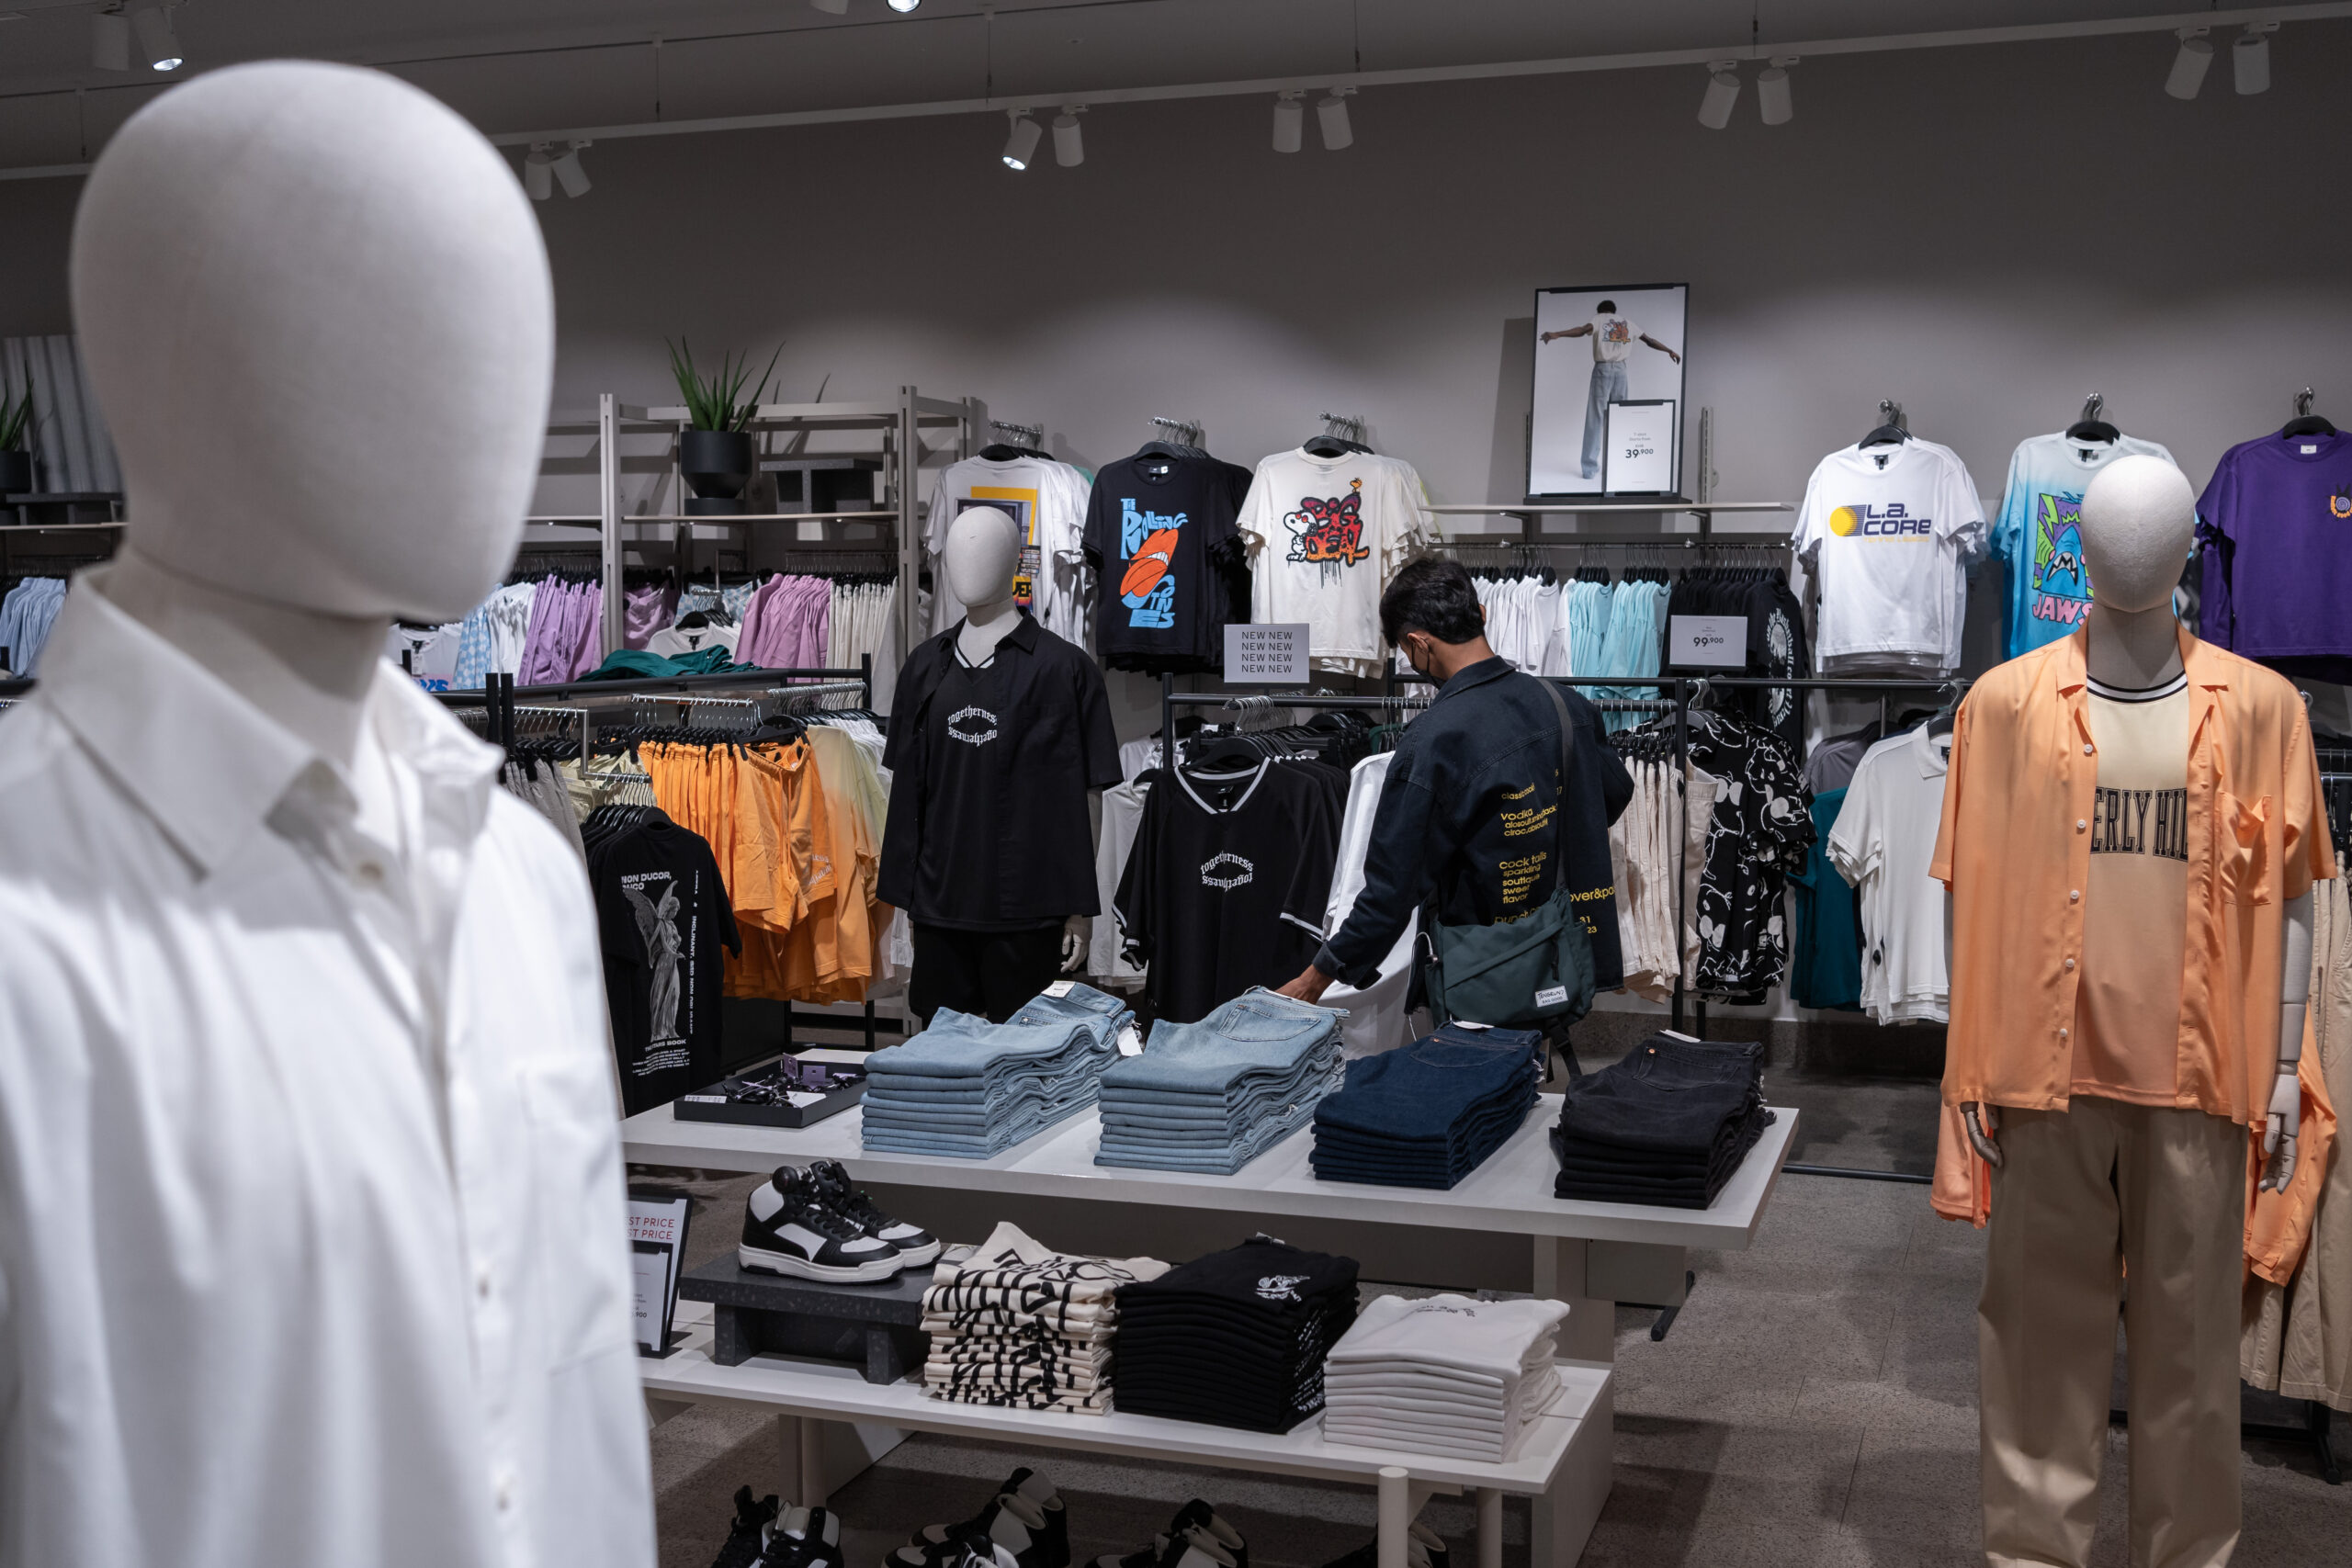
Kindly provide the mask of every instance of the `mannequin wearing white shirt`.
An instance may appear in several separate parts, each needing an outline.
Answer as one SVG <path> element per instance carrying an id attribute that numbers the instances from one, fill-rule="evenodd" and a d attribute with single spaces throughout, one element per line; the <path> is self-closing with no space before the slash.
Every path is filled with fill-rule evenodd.
<path id="1" fill-rule="evenodd" d="M 1022 616 L 1013 592 L 1022 543 L 1019 526 L 1010 514 L 992 507 L 972 507 L 958 514 L 951 526 L 941 558 L 950 590 L 966 607 L 965 622 L 957 637 L 957 650 L 967 664 L 977 667 L 993 659 L 998 644 L 1017 626 Z M 1087 953 L 1093 918 L 1074 914 L 1066 919 L 1062 942 L 1062 973 L 1076 973 Z"/>
<path id="2" fill-rule="evenodd" d="M 2183 668 L 2171 595 L 2195 536 L 2195 501 L 2188 480 L 2177 468 L 2158 457 L 2134 455 L 2120 458 L 2095 476 L 2080 505 L 2080 532 L 2096 597 L 2087 617 L 2086 670 L 2092 679 L 2110 687 L 2144 691 L 2178 677 Z M 2282 1191 L 2292 1177 L 2300 1123 L 2301 1092 L 2297 1078 L 2308 998 L 2312 945 L 2312 897 L 2307 893 L 2285 904 L 2277 1074 L 2263 1135 L 2267 1162 L 2261 1186 Z M 1989 1165 L 2001 1165 L 1998 1108 L 1972 1103 L 1962 1106 L 1971 1141 Z"/>
<path id="3" fill-rule="evenodd" d="M 643 1566 L 654 1558 L 650 1478 L 629 1334 L 628 1245 L 593 908 L 557 836 L 493 783 L 498 759 L 381 659 L 392 618 L 449 620 L 479 602 L 513 557 L 537 468 L 551 379 L 552 289 L 537 221 L 506 161 L 445 105 L 388 75 L 321 63 L 277 62 L 223 69 L 167 90 L 123 126 L 93 168 L 75 220 L 71 281 L 81 345 L 119 452 L 130 518 L 123 553 L 69 598 L 34 697 L 13 716 L 11 794 L 48 819 L 0 834 L 0 909 L 43 909 L 50 929 L 0 969 L 0 1568 L 62 1561 L 220 1566 L 250 1562 Z M 505 947 L 488 983 L 481 933 L 495 928 Z"/>

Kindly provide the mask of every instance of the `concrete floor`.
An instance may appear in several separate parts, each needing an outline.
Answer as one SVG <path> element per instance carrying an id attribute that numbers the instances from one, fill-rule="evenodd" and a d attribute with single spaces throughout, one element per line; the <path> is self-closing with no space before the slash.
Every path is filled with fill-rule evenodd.
<path id="1" fill-rule="evenodd" d="M 1590 1568 L 1883 1566 L 1929 1568 L 1977 1563 L 1974 1303 L 1982 1269 L 1982 1235 L 1932 1216 L 1924 1186 L 1788 1175 L 1749 1252 L 1693 1256 L 1699 1283 L 1663 1343 L 1649 1339 L 1650 1312 L 1620 1311 L 1614 1489 L 1582 1562 Z M 968 1517 L 1015 1463 L 1031 1463 L 1054 1479 L 1068 1500 L 1076 1562 L 1141 1548 L 1186 1498 L 1206 1496 L 1245 1533 L 1254 1568 L 1316 1568 L 1370 1540 L 1374 1517 L 1370 1491 L 1119 1461 L 1075 1461 L 1070 1454 L 917 1436 L 833 1498 L 848 1527 L 847 1568 L 870 1568 L 921 1525 Z M 724 1537 L 734 1487 L 784 1491 L 773 1419 L 705 1407 L 666 1424 L 653 1435 L 662 1568 L 706 1568 Z M 1932 1084 L 1789 1069 L 1775 1076 L 1772 1099 L 1806 1107 L 1798 1162 L 1921 1169 L 1932 1149 Z M 2235 1561 L 2243 1568 L 2307 1568 L 2345 1561 L 2352 1529 L 2352 1490 L 2322 1483 L 2307 1447 L 2251 1440 L 2244 1446 L 2245 1535 Z M 2122 1568 L 2125 1434 L 2114 1432 L 2095 1565 Z M 714 1186 L 694 1251 L 728 1247 L 747 1181 Z M 1472 1561 L 1468 1508 L 1439 1498 L 1423 1517 L 1455 1545 L 1457 1568 Z M 1508 1517 L 1507 1564 L 1525 1563 L 1523 1513 Z M 2297 1408 L 2250 1394 L 2249 1416 L 2278 1421 Z M 2352 1453 L 2352 1422 L 2342 1422 L 2339 1449 Z"/>

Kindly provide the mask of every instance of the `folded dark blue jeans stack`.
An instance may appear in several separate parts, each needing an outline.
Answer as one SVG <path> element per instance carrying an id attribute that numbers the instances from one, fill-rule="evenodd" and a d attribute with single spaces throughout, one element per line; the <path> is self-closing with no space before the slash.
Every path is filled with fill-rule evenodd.
<path id="1" fill-rule="evenodd" d="M 1450 1190 L 1519 1130 L 1536 1100 L 1545 1052 L 1541 1032 L 1468 1028 L 1456 1023 L 1396 1050 L 1348 1062 L 1343 1087 L 1317 1106 L 1310 1166 L 1320 1179 Z"/>
<path id="2" fill-rule="evenodd" d="M 1762 1047 L 1759 1043 L 1690 1042 L 1662 1034 L 1650 1037 L 1625 1058 L 1568 1087 L 1553 1139 L 1560 1163 L 1555 1197 L 1696 1209 L 1709 1207 L 1773 1118 L 1761 1103 Z"/>

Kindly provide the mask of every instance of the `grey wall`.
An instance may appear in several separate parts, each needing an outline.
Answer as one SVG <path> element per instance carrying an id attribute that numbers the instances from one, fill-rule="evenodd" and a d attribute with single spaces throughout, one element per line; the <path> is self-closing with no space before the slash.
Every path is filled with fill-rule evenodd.
<path id="1" fill-rule="evenodd" d="M 2094 386 L 2126 429 L 2166 442 L 2199 481 L 2226 445 L 2276 425 L 2306 381 L 2340 414 L 2352 414 L 2352 225 L 2338 169 L 2352 25 L 2328 22 L 2278 34 L 2269 95 L 2234 97 L 2223 62 L 2193 104 L 2160 94 L 2173 40 L 2151 37 L 1809 60 L 1797 69 L 1795 122 L 1760 127 L 1751 85 L 1727 133 L 1695 125 L 1701 74 L 1690 69 L 1379 90 L 1354 100 L 1355 148 L 1281 157 L 1268 150 L 1268 105 L 1254 98 L 1103 107 L 1087 118 L 1088 164 L 1014 175 L 995 164 L 1002 121 L 973 118 L 601 143 L 586 154 L 595 191 L 542 206 L 560 299 L 560 405 L 667 397 L 662 338 L 684 332 L 707 350 L 785 342 L 785 395 L 876 396 L 907 383 L 1048 425 L 1057 452 L 1091 466 L 1132 450 L 1153 412 L 1204 417 L 1215 449 L 1244 462 L 1304 436 L 1323 409 L 1369 415 L 1377 445 L 1415 461 L 1440 501 L 1519 495 L 1532 290 L 1545 284 L 1688 279 L 1692 401 L 1716 411 L 1718 497 L 1796 500 L 1816 457 L 1867 428 L 1882 395 L 1906 402 L 1915 430 L 1958 447 L 1989 496 L 2018 438 L 2063 425 Z M 6 185 L 0 335 L 65 330 L 62 259 L 74 182 Z"/>

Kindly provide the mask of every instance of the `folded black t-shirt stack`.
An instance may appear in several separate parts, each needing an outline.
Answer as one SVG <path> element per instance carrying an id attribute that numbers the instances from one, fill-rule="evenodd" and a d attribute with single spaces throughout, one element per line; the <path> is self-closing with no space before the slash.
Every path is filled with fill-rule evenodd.
<path id="1" fill-rule="evenodd" d="M 1357 1265 L 1353 1259 L 1308 1252 L 1263 1235 L 1180 1266 L 1160 1278 L 1120 1287 L 1114 1348 L 1119 1407 L 1125 1413 L 1158 1416 L 1255 1431 L 1286 1432 L 1323 1408 L 1323 1362 L 1329 1348 L 1355 1321 Z"/>
<path id="2" fill-rule="evenodd" d="M 1694 1209 L 1709 1207 L 1774 1117 L 1762 1104 L 1760 1043 L 1695 1042 L 1658 1033 L 1623 1059 L 1569 1086 L 1553 1140 L 1561 1166 L 1555 1190 L 1557 1197 Z"/>

